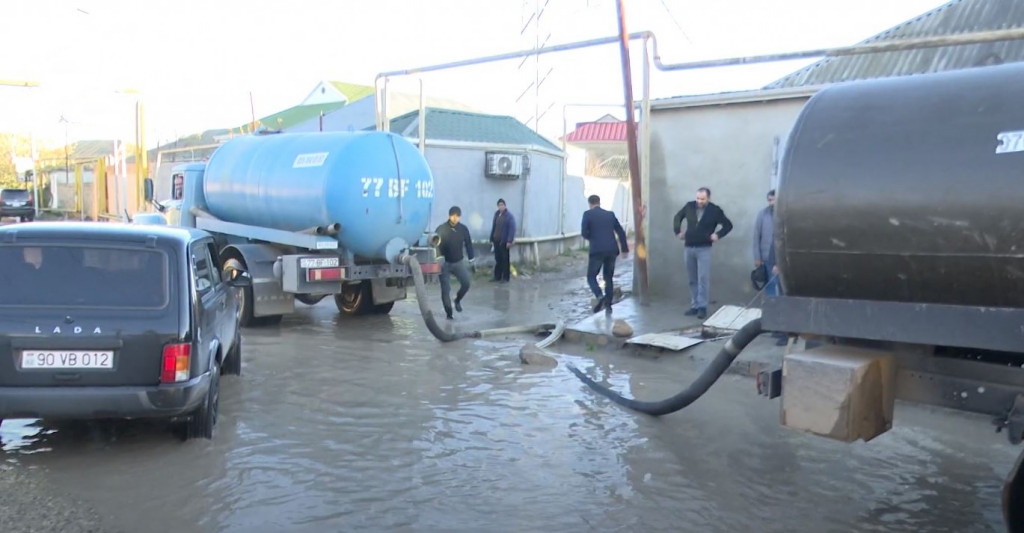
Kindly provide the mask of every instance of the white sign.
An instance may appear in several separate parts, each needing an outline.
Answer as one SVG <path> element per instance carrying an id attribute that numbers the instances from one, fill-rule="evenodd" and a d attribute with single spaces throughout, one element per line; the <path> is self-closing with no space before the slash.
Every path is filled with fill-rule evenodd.
<path id="1" fill-rule="evenodd" d="M 1021 152 L 1024 151 L 1024 129 L 1017 131 L 1010 131 L 997 134 L 997 139 L 999 143 L 996 147 L 995 152 L 997 154 Z"/>
<path id="2" fill-rule="evenodd" d="M 108 351 L 25 351 L 22 354 L 22 361 L 21 368 L 26 369 L 113 369 L 113 353 Z"/>
<path id="3" fill-rule="evenodd" d="M 366 177 L 361 178 L 362 184 L 362 196 L 365 198 L 369 197 L 380 198 L 384 184 L 387 183 L 387 197 L 390 198 L 406 197 L 411 188 L 409 179 L 391 178 L 388 179 L 376 177 Z M 433 198 L 433 183 L 429 181 L 417 181 L 415 185 L 415 193 L 417 198 Z"/>
<path id="4" fill-rule="evenodd" d="M 323 165 L 330 152 L 320 152 L 316 153 L 299 154 L 295 159 L 293 164 L 293 168 L 301 168 L 318 167 Z"/>

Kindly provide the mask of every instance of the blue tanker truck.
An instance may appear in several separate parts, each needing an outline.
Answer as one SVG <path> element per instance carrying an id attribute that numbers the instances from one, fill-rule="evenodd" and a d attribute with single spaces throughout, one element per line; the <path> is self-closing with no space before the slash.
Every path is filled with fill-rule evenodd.
<path id="1" fill-rule="evenodd" d="M 295 310 L 295 300 L 311 306 L 332 295 L 340 312 L 345 315 L 388 314 L 397 300 L 405 299 L 413 278 L 412 268 L 419 267 L 427 281 L 433 281 L 440 269 L 433 248 L 417 244 L 429 242 L 428 226 L 433 203 L 434 181 L 426 160 L 413 144 L 390 132 L 261 133 L 233 138 L 219 147 L 205 163 L 180 164 L 172 169 L 170 201 L 158 202 L 154 197 L 154 182 L 147 178 L 145 196 L 161 213 L 135 219 L 199 229 L 212 233 L 219 244 L 221 269 L 242 269 L 252 277 L 252 287 L 245 289 L 241 313 L 243 326 L 274 323 Z"/>

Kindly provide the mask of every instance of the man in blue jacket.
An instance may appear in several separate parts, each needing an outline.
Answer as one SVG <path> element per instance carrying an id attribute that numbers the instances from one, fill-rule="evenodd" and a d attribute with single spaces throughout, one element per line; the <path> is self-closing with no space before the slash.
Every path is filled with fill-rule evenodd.
<path id="1" fill-rule="evenodd" d="M 596 313 L 604 308 L 607 315 L 612 314 L 613 280 L 616 258 L 620 251 L 623 258 L 627 256 L 629 250 L 625 231 L 614 213 L 600 207 L 600 197 L 592 194 L 588 199 L 590 209 L 584 212 L 582 219 L 581 230 L 582 237 L 589 241 L 589 260 L 587 274 L 588 284 L 597 300 L 592 312 Z M 598 273 L 603 271 L 605 289 L 603 295 L 597 280 Z"/>
<path id="2" fill-rule="evenodd" d="M 500 198 L 497 202 L 497 210 L 492 221 L 491 240 L 494 248 L 495 264 L 493 282 L 505 283 L 510 281 L 510 250 L 513 246 L 516 230 L 516 224 L 514 216 L 507 210 L 505 201 Z"/>

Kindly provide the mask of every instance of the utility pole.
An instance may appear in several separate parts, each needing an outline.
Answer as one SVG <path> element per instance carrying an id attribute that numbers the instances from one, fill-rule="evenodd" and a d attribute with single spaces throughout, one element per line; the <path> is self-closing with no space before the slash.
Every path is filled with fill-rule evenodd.
<path id="1" fill-rule="evenodd" d="M 634 103 L 632 91 L 632 81 L 629 51 L 629 35 L 626 29 L 623 0 L 617 0 L 617 8 L 626 113 L 627 142 L 630 180 L 633 205 L 635 241 L 634 250 L 634 275 L 638 275 L 638 302 L 645 306 L 648 302 L 647 252 L 645 240 L 644 223 L 645 214 L 643 210 L 641 177 L 640 175 L 636 125 L 634 117 Z M 644 120 L 650 120 L 645 115 Z"/>

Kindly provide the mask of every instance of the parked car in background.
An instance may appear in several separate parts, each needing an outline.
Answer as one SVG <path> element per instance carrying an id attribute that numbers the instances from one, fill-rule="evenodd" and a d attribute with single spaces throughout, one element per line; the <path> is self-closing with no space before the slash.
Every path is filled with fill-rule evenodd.
<path id="1" fill-rule="evenodd" d="M 85 419 L 108 418 L 166 418 L 182 429 L 184 438 L 212 438 L 217 419 L 221 374 L 241 374 L 242 350 L 239 321 L 239 290 L 252 285 L 249 275 L 236 270 L 221 273 L 213 237 L 204 231 L 162 226 L 91 222 L 40 222 L 0 227 L 0 418 Z"/>
<path id="2" fill-rule="evenodd" d="M 35 211 L 34 198 L 31 191 L 23 189 L 2 189 L 0 192 L 0 218 L 17 218 L 20 222 L 33 220 L 35 216 Z"/>

